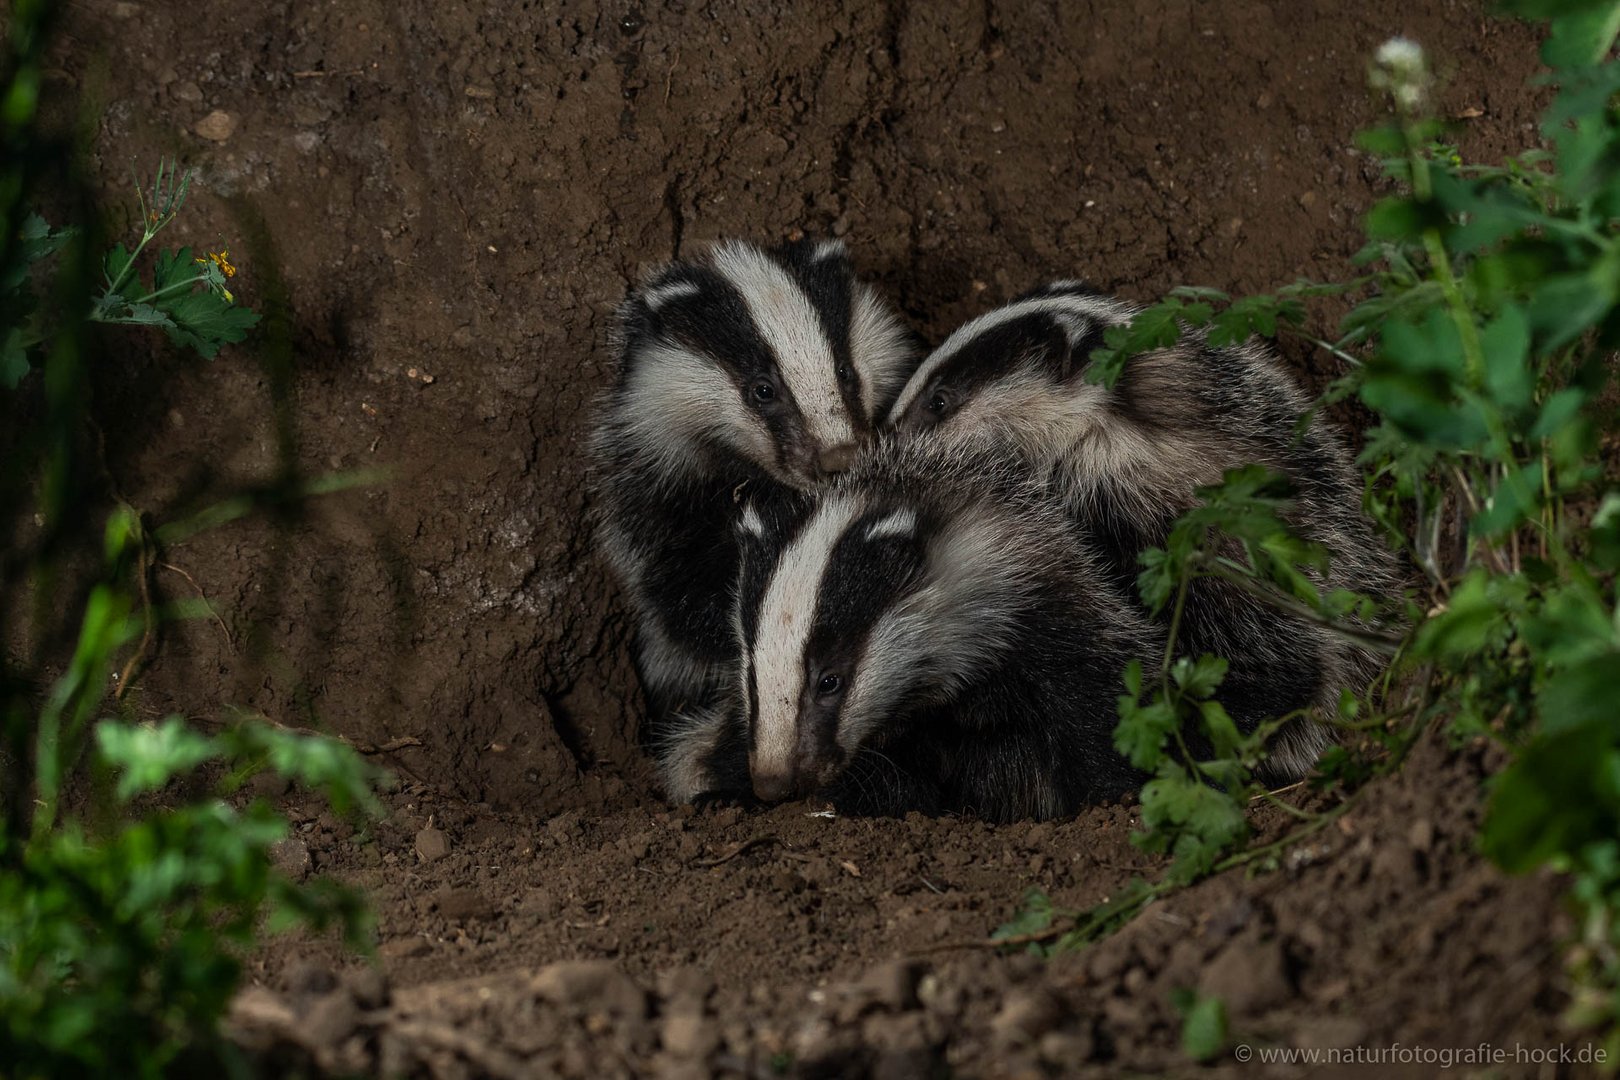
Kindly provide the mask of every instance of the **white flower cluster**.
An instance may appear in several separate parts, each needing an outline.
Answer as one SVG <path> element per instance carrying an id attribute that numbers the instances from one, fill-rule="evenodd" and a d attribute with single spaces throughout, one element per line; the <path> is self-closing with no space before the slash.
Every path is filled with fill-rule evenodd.
<path id="1" fill-rule="evenodd" d="M 1428 88 L 1429 76 L 1423 51 L 1420 45 L 1404 37 L 1395 37 L 1385 42 L 1378 50 L 1368 78 L 1373 89 L 1389 91 L 1401 112 L 1414 112 L 1422 103 Z"/>

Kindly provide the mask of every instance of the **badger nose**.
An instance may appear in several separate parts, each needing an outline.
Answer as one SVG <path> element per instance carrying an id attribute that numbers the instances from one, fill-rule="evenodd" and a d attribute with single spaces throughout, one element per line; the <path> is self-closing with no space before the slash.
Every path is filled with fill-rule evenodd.
<path id="1" fill-rule="evenodd" d="M 854 442 L 821 448 L 817 456 L 817 465 L 822 475 L 833 475 L 846 470 L 852 464 L 856 450 Z"/>
<path id="2" fill-rule="evenodd" d="M 793 793 L 795 785 L 792 776 L 785 772 L 755 772 L 752 777 L 752 783 L 755 796 L 763 802 L 777 802 L 786 799 Z"/>

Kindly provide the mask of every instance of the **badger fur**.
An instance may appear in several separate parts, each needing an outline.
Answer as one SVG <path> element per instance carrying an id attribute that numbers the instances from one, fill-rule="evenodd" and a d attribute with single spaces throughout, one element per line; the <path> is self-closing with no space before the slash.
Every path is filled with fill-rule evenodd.
<path id="1" fill-rule="evenodd" d="M 887 440 L 864 451 L 854 468 L 815 496 L 748 501 L 738 521 L 741 554 L 734 630 L 740 658 L 727 703 L 687 719 L 663 765 L 665 789 L 677 801 L 745 787 L 766 802 L 820 791 L 844 809 L 873 813 L 962 811 L 993 821 L 1052 817 L 1135 788 L 1144 780 L 1111 746 L 1123 669 L 1130 658 L 1162 652 L 1162 633 L 1116 585 L 1105 564 L 1043 488 L 993 457 L 911 440 Z"/>
<path id="2" fill-rule="evenodd" d="M 846 465 L 858 443 L 871 433 L 916 360 L 909 333 L 870 288 L 856 280 L 842 243 L 804 241 L 768 250 L 736 240 L 718 244 L 699 257 L 658 267 L 633 288 L 618 310 L 612 341 L 619 368 L 592 442 L 598 544 L 627 595 L 635 628 L 633 655 L 650 707 L 652 736 L 676 708 L 702 708 L 719 670 L 734 658 L 730 605 L 736 566 L 735 518 L 741 496 L 764 489 L 809 487 Z"/>
<path id="3" fill-rule="evenodd" d="M 1360 512 L 1360 485 L 1348 453 L 1326 423 L 1314 418 L 1299 429 L 1310 403 L 1273 355 L 1257 341 L 1217 349 L 1191 331 L 1173 346 L 1132 357 L 1112 390 L 1085 379 L 1090 357 L 1108 327 L 1129 322 L 1138 308 L 1063 280 L 1043 287 L 962 326 L 920 364 L 890 410 L 886 423 L 907 433 L 929 433 L 951 446 L 993 446 L 1036 468 L 1085 532 L 1100 539 L 1114 580 L 1132 593 L 1141 550 L 1163 544 L 1176 517 L 1196 503 L 1194 488 L 1219 482 L 1225 470 L 1256 462 L 1283 473 L 1295 487 L 1291 522 L 1303 535 L 1326 546 L 1333 558 L 1321 586 L 1388 595 L 1397 583 L 1393 560 Z M 1311 707 L 1332 709 L 1341 688 L 1362 686 L 1378 670 L 1375 656 L 1338 636 L 1267 606 L 1227 583 L 1202 578 L 1191 587 L 1177 642 L 1179 652 L 1222 655 L 1232 663 L 1221 698 L 1242 726 Z M 1267 779 L 1287 783 L 1309 769 L 1328 740 L 1327 730 L 1309 718 L 1285 726 L 1272 746 Z"/>

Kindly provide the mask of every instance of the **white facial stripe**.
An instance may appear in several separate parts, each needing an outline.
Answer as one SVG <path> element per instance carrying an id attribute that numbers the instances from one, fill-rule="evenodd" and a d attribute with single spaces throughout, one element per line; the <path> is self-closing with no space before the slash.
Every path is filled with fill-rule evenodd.
<path id="1" fill-rule="evenodd" d="M 1108 298 L 1076 295 L 1061 295 L 1033 298 L 1006 305 L 970 321 L 956 330 L 918 367 L 890 411 L 887 422 L 892 425 L 912 404 L 941 367 L 952 357 L 976 338 L 1008 322 L 1034 314 L 1049 314 L 1068 321 L 1079 318 L 1111 325 L 1127 322 L 1136 313 L 1132 306 Z M 1066 324 L 1072 342 L 1076 340 L 1071 324 Z"/>
<path id="2" fill-rule="evenodd" d="M 797 741 L 798 707 L 805 679 L 805 651 L 815 617 L 817 600 L 834 547 L 864 507 L 861 500 L 847 495 L 828 498 L 781 556 L 762 599 L 752 656 L 758 700 L 754 750 L 755 760 L 768 771 L 787 771 Z"/>
<path id="3" fill-rule="evenodd" d="M 701 291 L 698 284 L 688 281 L 678 281 L 668 284 L 647 289 L 640 294 L 642 300 L 651 310 L 656 311 L 671 301 L 682 297 L 694 295 Z"/>
<path id="4" fill-rule="evenodd" d="M 668 471 L 680 474 L 696 466 L 692 443 L 704 437 L 718 439 L 753 461 L 775 463 L 775 442 L 759 417 L 743 407 L 735 386 L 714 361 L 681 347 L 655 344 L 642 349 L 626 392 L 624 414 L 629 435 Z"/>
<path id="5" fill-rule="evenodd" d="M 907 537 L 915 534 L 917 526 L 916 512 L 908 507 L 894 512 L 872 523 L 868 528 L 866 537 L 868 541 L 891 537 Z"/>
<path id="6" fill-rule="evenodd" d="M 714 250 L 713 267 L 738 289 L 758 330 L 776 354 L 782 375 L 812 438 L 823 448 L 853 442 L 854 435 L 836 379 L 836 362 L 816 309 L 788 272 L 761 251 L 742 243 L 727 243 Z"/>
<path id="7" fill-rule="evenodd" d="M 739 528 L 758 538 L 764 538 L 764 526 L 754 505 L 750 503 L 745 505 L 739 520 Z"/>
<path id="8" fill-rule="evenodd" d="M 861 379 L 861 406 L 868 419 L 873 417 L 879 400 L 887 400 L 905 378 L 907 365 L 914 354 L 904 327 L 869 287 L 857 284 L 854 291 L 851 316 L 850 337 L 851 359 Z"/>

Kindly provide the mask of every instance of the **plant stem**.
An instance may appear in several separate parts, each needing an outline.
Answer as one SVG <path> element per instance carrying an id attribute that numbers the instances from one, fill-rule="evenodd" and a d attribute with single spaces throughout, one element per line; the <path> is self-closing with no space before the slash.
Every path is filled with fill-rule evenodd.
<path id="1" fill-rule="evenodd" d="M 154 291 L 139 299 L 131 301 L 131 305 L 150 303 L 155 299 L 182 288 L 188 288 L 198 283 L 206 280 L 206 274 L 200 274 L 195 277 L 181 282 L 174 283 L 159 290 Z"/>
<path id="2" fill-rule="evenodd" d="M 160 222 L 154 227 L 143 224 L 143 237 L 135 249 L 131 252 L 128 260 L 117 278 L 110 282 L 103 297 L 114 295 L 133 270 L 136 260 L 150 241 L 154 238 L 164 222 Z"/>
<path id="3" fill-rule="evenodd" d="M 1166 643 L 1161 665 L 1161 680 L 1168 686 L 1169 674 L 1174 653 L 1175 644 L 1184 610 L 1189 585 L 1193 573 L 1184 573 L 1178 585 L 1178 590 L 1171 621 L 1168 628 Z M 1189 571 L 1194 567 L 1189 563 Z M 1195 555 L 1195 560 L 1200 558 Z"/>
<path id="4" fill-rule="evenodd" d="M 1328 618 L 1308 606 L 1264 585 L 1252 577 L 1245 566 L 1218 558 L 1205 564 L 1207 574 L 1230 583 L 1254 597 L 1297 616 L 1314 625 L 1341 635 L 1365 647 L 1391 657 L 1397 653 L 1404 638 L 1348 625 Z"/>

